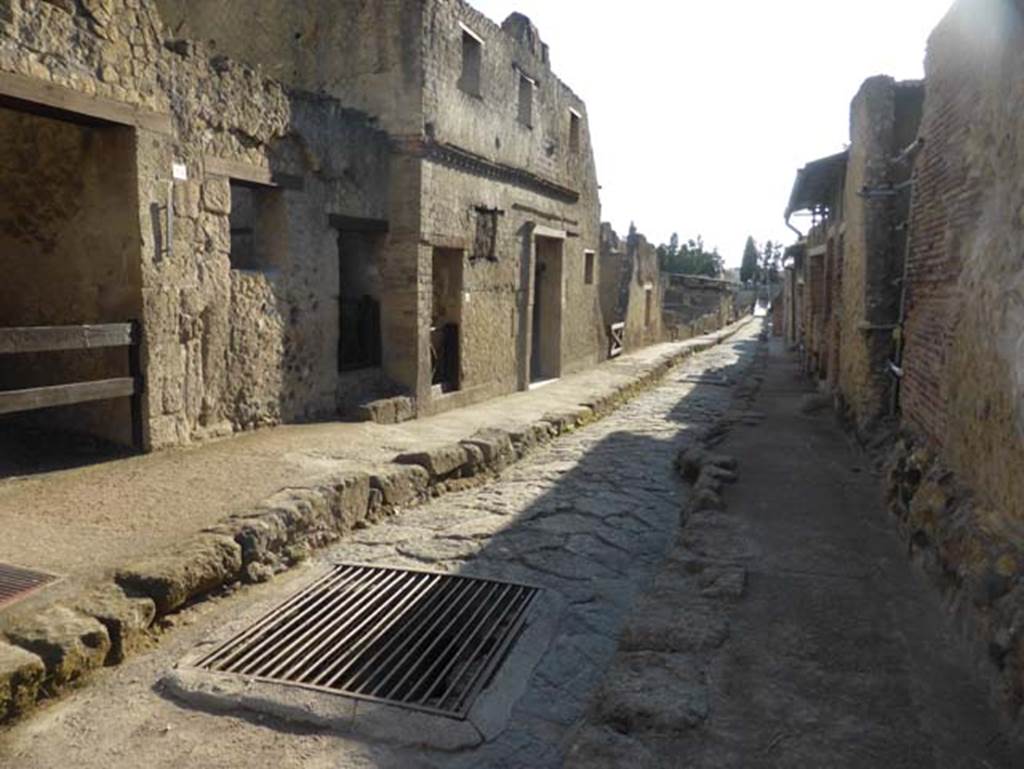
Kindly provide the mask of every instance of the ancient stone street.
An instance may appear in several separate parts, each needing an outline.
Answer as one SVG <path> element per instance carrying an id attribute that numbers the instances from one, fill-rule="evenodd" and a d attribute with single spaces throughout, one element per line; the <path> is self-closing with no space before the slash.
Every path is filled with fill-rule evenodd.
<path id="1" fill-rule="evenodd" d="M 91 687 L 53 704 L 0 738 L 4 767 L 303 767 L 557 767 L 567 759 L 573 767 L 798 766 L 1009 767 L 981 686 L 968 670 L 965 652 L 944 632 L 939 608 L 920 587 L 874 499 L 870 467 L 849 449 L 830 415 L 797 416 L 804 391 L 780 346 L 759 341 L 760 323 L 679 366 L 658 386 L 600 422 L 560 437 L 480 488 L 453 493 L 374 525 L 277 580 L 195 605 L 178 616 L 160 646 L 100 675 Z M 526 687 L 497 738 L 450 753 L 409 746 L 431 738 L 395 726 L 392 740 L 337 734 L 298 720 L 284 721 L 256 697 L 195 701 L 168 684 L 167 674 L 190 649 L 288 595 L 315 574 L 324 561 L 363 562 L 510 579 L 541 586 L 560 598 L 554 631 L 535 668 L 521 672 Z M 675 463 L 681 451 L 725 438 L 718 448 L 738 458 L 740 482 L 724 491 L 726 510 L 689 512 L 697 495 L 680 480 Z M 813 470 L 802 467 L 811 453 L 824 460 Z"/>

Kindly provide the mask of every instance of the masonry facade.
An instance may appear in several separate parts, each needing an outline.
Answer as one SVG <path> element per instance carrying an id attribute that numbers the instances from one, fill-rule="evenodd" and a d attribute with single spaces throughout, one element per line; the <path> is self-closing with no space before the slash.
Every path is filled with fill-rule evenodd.
<path id="1" fill-rule="evenodd" d="M 172 0 L 0 1 L 0 154 L 4 188 L 16 191 L 0 202 L 4 284 L 0 289 L 0 328 L 135 323 L 138 372 L 145 386 L 135 396 L 98 400 L 0 418 L 11 423 L 82 432 L 150 449 L 195 442 L 262 425 L 335 416 L 376 397 L 404 396 L 403 417 L 435 413 L 589 367 L 608 355 L 599 299 L 599 202 L 585 106 L 551 71 L 548 50 L 527 18 L 515 14 L 499 27 L 462 2 L 176 2 Z M 28 352 L 17 346 L 4 365 L 0 389 L 10 391 L 128 376 L 130 358 L 123 349 Z"/>
<path id="2" fill-rule="evenodd" d="M 876 77 L 866 82 L 852 107 L 852 141 L 843 170 L 843 217 L 825 224 L 830 237 L 842 237 L 837 313 L 827 311 L 830 246 L 825 246 L 825 288 L 815 282 L 810 261 L 811 235 L 790 249 L 783 323 L 790 340 L 802 350 L 809 367 L 836 396 L 863 439 L 882 446 L 888 429 L 898 428 L 884 470 L 887 499 L 913 554 L 946 598 L 951 611 L 977 648 L 1016 728 L 1024 725 L 1024 602 L 1024 351 L 1021 131 L 1024 72 L 1024 3 L 1013 0 L 958 0 L 929 39 L 924 88 Z M 833 374 L 829 341 L 837 339 L 838 371 Z M 838 324 L 838 338 L 827 328 L 830 317 Z"/>
<path id="3" fill-rule="evenodd" d="M 889 363 L 895 359 L 894 332 L 898 327 L 910 197 L 910 168 L 921 116 L 924 84 L 918 81 L 898 82 L 882 76 L 867 79 L 851 103 L 849 150 L 810 163 L 799 173 L 786 211 L 787 221 L 800 212 L 809 212 L 813 220 L 807 235 L 787 251 L 783 315 L 789 338 L 802 351 L 805 368 L 841 399 L 841 408 L 861 432 L 868 432 L 893 410 L 895 379 Z"/>
<path id="4" fill-rule="evenodd" d="M 387 379 L 415 397 L 421 415 L 528 387 L 531 381 L 556 377 L 594 365 L 604 356 L 596 266 L 600 212 L 585 106 L 552 72 L 547 47 L 528 18 L 514 13 L 500 27 L 462 1 L 283 3 L 278 0 L 210 4 L 196 0 L 160 0 L 169 23 L 242 60 L 260 65 L 299 88 L 323 92 L 372 114 L 391 139 L 389 231 L 381 253 L 382 370 Z"/>

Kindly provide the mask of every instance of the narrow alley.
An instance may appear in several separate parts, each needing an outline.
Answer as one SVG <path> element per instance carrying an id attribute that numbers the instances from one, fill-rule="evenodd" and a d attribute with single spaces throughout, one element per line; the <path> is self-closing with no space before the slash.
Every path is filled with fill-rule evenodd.
<path id="1" fill-rule="evenodd" d="M 766 342 L 759 321 L 748 324 L 729 341 L 692 357 L 669 373 L 663 383 L 599 422 L 557 439 L 480 488 L 454 493 L 367 528 L 269 584 L 235 589 L 177 614 L 160 645 L 98 675 L 90 687 L 50 704 L 0 737 L 0 764 L 11 769 L 151 767 L 531 767 L 758 767 L 1009 767 L 1013 765 L 966 653 L 945 628 L 940 607 L 916 577 L 877 501 L 877 481 L 867 460 L 851 449 L 830 413 L 800 414 L 808 390 L 779 341 Z M 491 687 L 512 686 L 520 695 L 493 734 L 442 747 L 421 721 L 400 712 L 361 734 L 358 712 L 347 734 L 325 728 L 316 707 L 289 699 L 288 687 L 206 686 L 174 669 L 196 646 L 241 628 L 334 563 L 368 563 L 517 581 L 541 587 L 548 598 L 530 624 L 546 628 L 532 637 L 535 659 L 512 656 Z M 737 459 L 739 481 L 725 492 L 725 509 L 681 515 L 696 495 L 681 481 L 675 464 L 680 453 L 716 436 L 724 439 L 716 449 Z"/>

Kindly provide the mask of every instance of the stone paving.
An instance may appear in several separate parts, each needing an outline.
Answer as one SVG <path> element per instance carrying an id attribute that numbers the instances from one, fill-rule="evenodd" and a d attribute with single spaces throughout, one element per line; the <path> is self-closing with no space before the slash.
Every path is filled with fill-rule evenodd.
<path id="1" fill-rule="evenodd" d="M 560 765 L 569 731 L 583 717 L 591 695 L 613 657 L 624 620 L 637 594 L 654 577 L 678 529 L 685 491 L 675 468 L 675 455 L 723 417 L 729 407 L 733 387 L 707 384 L 693 373 L 744 369 L 751 361 L 759 325 L 752 325 L 728 342 L 683 363 L 658 389 L 637 398 L 603 421 L 555 441 L 505 472 L 499 482 L 479 490 L 451 495 L 362 532 L 335 549 L 330 555 L 344 561 L 433 569 L 526 582 L 556 591 L 568 601 L 552 646 L 538 666 L 527 691 L 514 710 L 507 729 L 497 740 L 463 756 L 415 756 L 416 765 L 446 767 L 539 767 Z"/>
<path id="2" fill-rule="evenodd" d="M 651 581 L 675 536 L 687 492 L 674 466 L 677 453 L 726 413 L 731 396 L 730 377 L 704 381 L 707 372 L 742 368 L 752 360 L 759 328 L 751 324 L 726 343 L 688 359 L 656 389 L 643 394 L 603 420 L 539 448 L 487 486 L 448 495 L 359 532 L 326 554 L 328 559 L 436 569 L 529 582 L 559 592 L 567 604 L 551 646 L 536 669 L 505 730 L 497 739 L 469 752 L 455 754 L 366 745 L 340 736 L 318 736 L 316 750 L 300 739 L 302 762 L 287 748 L 273 750 L 278 766 L 558 767 L 605 669 L 614 657 L 622 625 L 635 598 Z M 29 723 L 16 727 L 0 745 L 25 769 L 53 766 L 178 766 L 201 755 L 208 766 L 248 766 L 252 757 L 289 743 L 251 714 L 207 715 L 188 710 L 152 692 L 187 642 L 205 638 L 224 622 L 217 614 L 246 599 L 237 597 L 216 608 L 198 607 L 195 629 L 151 654 L 130 660 L 110 678 L 40 715 L 51 723 L 44 736 Z M 89 750 L 75 736 L 83 729 L 101 730 L 96 720 L 122 722 L 127 733 L 109 751 Z M 177 738 L 158 749 L 136 735 L 164 720 Z M 203 734 L 216 735 L 225 747 L 221 752 L 203 742 Z M 264 590 L 279 593 L 282 585 L 270 584 Z"/>

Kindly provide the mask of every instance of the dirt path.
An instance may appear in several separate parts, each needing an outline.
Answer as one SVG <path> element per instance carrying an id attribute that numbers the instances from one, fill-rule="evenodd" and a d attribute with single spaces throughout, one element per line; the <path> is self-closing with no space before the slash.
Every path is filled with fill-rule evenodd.
<path id="1" fill-rule="evenodd" d="M 801 400 L 810 390 L 789 357 L 775 341 L 758 362 L 764 381 L 752 406 L 765 416 L 761 423 L 734 426 L 718 450 L 738 459 L 740 482 L 726 491 L 726 511 L 697 512 L 689 518 L 653 590 L 637 603 L 613 666 L 572 749 L 567 766 L 580 769 L 629 766 L 633 769 L 799 767 L 914 769 L 992 769 L 1024 765 L 1000 737 L 998 717 L 987 704 L 986 689 L 969 667 L 967 652 L 951 634 L 933 588 L 912 569 L 879 502 L 879 482 L 836 425 L 830 409 L 811 416 L 800 412 Z"/>

